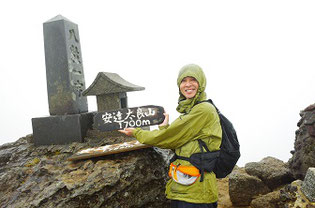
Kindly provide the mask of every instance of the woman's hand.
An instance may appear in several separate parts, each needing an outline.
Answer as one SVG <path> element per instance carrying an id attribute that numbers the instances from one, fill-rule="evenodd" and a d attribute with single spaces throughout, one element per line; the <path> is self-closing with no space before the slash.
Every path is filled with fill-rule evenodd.
<path id="1" fill-rule="evenodd" d="M 162 123 L 159 125 L 160 127 L 165 126 L 169 124 L 169 114 L 166 113 L 162 114 L 166 117 L 165 118 L 163 122 L 164 123 Z"/>
<path id="2" fill-rule="evenodd" d="M 128 136 L 133 136 L 133 130 L 136 128 L 126 128 L 123 130 L 117 130 L 120 132 Z"/>

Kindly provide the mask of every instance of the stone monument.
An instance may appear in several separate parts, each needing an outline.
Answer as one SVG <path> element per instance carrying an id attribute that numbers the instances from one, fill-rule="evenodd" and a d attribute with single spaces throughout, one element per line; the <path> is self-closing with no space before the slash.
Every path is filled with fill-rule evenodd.
<path id="1" fill-rule="evenodd" d="M 35 145 L 64 144 L 74 142 L 82 142 L 89 127 L 91 127 L 93 120 L 93 113 L 88 113 L 87 98 L 81 94 L 85 89 L 85 84 L 80 43 L 78 25 L 72 22 L 60 15 L 54 18 L 49 20 L 43 24 L 45 53 L 46 71 L 49 111 L 51 116 L 32 119 L 34 141 Z"/>
<path id="2" fill-rule="evenodd" d="M 73 23 L 60 15 L 59 15 L 43 24 L 44 32 L 45 57 L 46 69 L 47 85 L 50 115 L 61 115 L 82 113 L 88 111 L 87 98 L 81 94 L 85 89 L 85 85 L 82 61 L 82 56 L 79 36 L 78 25 Z"/>

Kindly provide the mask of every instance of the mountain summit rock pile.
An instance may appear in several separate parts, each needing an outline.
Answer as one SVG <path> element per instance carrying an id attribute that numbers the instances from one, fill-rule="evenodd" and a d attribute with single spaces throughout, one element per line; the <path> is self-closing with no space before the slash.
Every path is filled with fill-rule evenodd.
<path id="1" fill-rule="evenodd" d="M 296 137 L 294 145 L 293 157 L 286 163 L 272 157 L 267 157 L 259 162 L 246 163 L 245 168 L 236 168 L 229 176 L 229 191 L 230 199 L 234 206 L 239 207 L 264 208 L 315 208 L 315 199 L 314 186 L 315 176 L 314 172 L 315 162 L 315 103 L 300 112 L 301 118 L 297 125 L 299 128 L 296 132 Z M 308 173 L 306 178 L 306 173 Z"/>
<path id="2" fill-rule="evenodd" d="M 93 132 L 89 132 L 90 134 L 85 143 L 74 143 L 67 145 L 53 145 L 36 147 L 31 143 L 32 137 L 31 135 L 24 137 L 13 143 L 2 145 L 0 149 L 0 207 L 14 208 L 53 207 L 89 207 L 93 208 L 100 207 L 122 208 L 133 207 L 168 207 L 164 194 L 164 188 L 167 177 L 167 165 L 160 154 L 150 148 L 103 157 L 75 162 L 70 162 L 65 160 L 75 152 L 84 148 L 122 142 L 128 139 L 121 136 L 114 136 L 110 139 L 101 139 L 93 138 Z"/>
<path id="3" fill-rule="evenodd" d="M 0 146 L 0 207 L 13 208 L 60 207 L 89 207 L 134 208 L 138 207 L 155 208 L 169 208 L 169 203 L 164 194 L 166 180 L 168 179 L 167 172 L 169 155 L 160 153 L 152 148 L 145 149 L 73 162 L 66 161 L 70 156 L 82 149 L 130 141 L 131 139 L 114 132 L 103 134 L 95 130 L 89 130 L 84 143 L 74 143 L 66 145 L 50 145 L 37 147 L 33 145 L 33 139 L 32 135 L 24 137 L 15 142 Z M 287 163 L 272 157 L 267 157 L 260 161 L 248 163 L 242 168 L 237 167 L 227 178 L 218 180 L 219 188 L 219 208 L 315 208 L 314 178 L 315 156 L 315 104 L 308 107 L 300 113 L 301 117 L 296 134 L 293 156 Z"/>

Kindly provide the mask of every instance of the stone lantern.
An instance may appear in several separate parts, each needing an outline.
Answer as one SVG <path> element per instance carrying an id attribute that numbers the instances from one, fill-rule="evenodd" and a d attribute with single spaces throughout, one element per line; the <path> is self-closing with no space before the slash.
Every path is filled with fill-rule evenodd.
<path id="1" fill-rule="evenodd" d="M 125 80 L 116 73 L 104 72 L 99 72 L 93 83 L 85 90 L 81 93 L 85 96 L 95 95 L 97 98 L 97 104 L 98 112 L 113 110 L 124 108 L 128 108 L 127 92 L 144 90 L 146 88 L 139 86 L 135 85 Z"/>

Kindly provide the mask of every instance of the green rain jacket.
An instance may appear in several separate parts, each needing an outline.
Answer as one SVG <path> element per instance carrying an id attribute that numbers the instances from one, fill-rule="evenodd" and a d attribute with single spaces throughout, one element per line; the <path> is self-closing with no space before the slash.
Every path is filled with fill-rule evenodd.
<path id="1" fill-rule="evenodd" d="M 199 66 L 191 64 L 183 67 L 180 71 L 177 81 L 178 87 L 184 78 L 188 76 L 193 77 L 198 81 L 199 85 L 198 91 L 195 97 L 191 99 L 186 99 L 180 92 L 179 104 L 176 110 L 182 114 L 173 122 L 169 125 L 160 127 L 159 130 L 148 131 L 138 128 L 133 131 L 133 134 L 139 142 L 167 149 L 174 149 L 176 154 L 180 156 L 188 157 L 195 153 L 201 152 L 199 146 L 197 139 L 202 139 L 207 145 L 210 151 L 218 150 L 221 143 L 222 132 L 218 115 L 213 105 L 207 102 L 203 102 L 197 105 L 195 104 L 199 101 L 206 100 L 206 95 L 205 91 L 206 83 L 206 79 L 202 70 Z M 212 203 L 218 201 L 218 196 L 215 173 L 211 172 L 212 173 L 205 173 L 204 179 L 201 183 L 199 177 L 193 185 L 182 185 L 170 179 L 166 186 L 166 195 L 167 199 L 184 201 L 192 203 Z M 191 164 L 187 161 L 177 159 L 173 164 L 178 165 L 191 166 Z"/>

